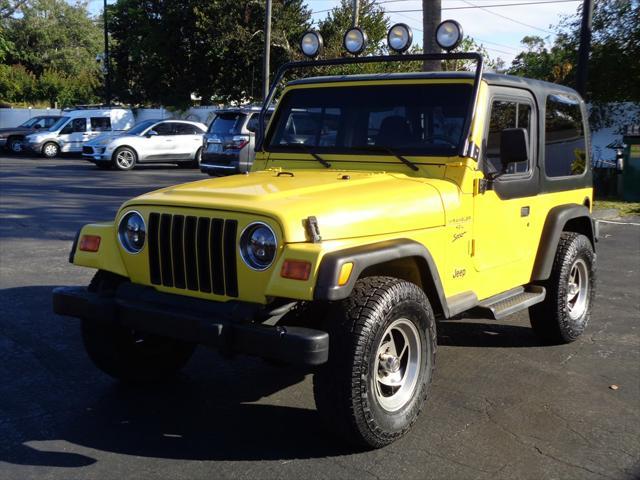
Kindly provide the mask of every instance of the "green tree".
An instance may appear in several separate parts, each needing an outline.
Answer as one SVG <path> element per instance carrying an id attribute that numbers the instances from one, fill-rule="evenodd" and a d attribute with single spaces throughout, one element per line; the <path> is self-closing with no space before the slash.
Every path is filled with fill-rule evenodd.
<path id="1" fill-rule="evenodd" d="M 622 101 L 640 102 L 640 4 L 640 0 L 598 0 L 594 4 L 591 52 L 588 77 L 587 94 L 588 100 L 598 103 Z M 580 27 L 582 11 L 580 6 L 576 14 L 564 18 L 556 28 L 558 34 L 552 46 L 547 49 L 543 39 L 536 37 L 525 37 L 522 42 L 528 50 L 515 57 L 509 72 L 514 74 L 547 80 L 575 87 L 575 80 L 580 33 Z"/>
<path id="2" fill-rule="evenodd" d="M 140 2 L 136 0 L 121 0 L 110 8 L 108 16 L 114 43 L 112 54 L 115 82 L 115 93 L 120 99 L 133 103 L 146 102 L 184 107 L 191 105 L 191 94 L 199 96 L 204 104 L 214 101 L 243 101 L 261 98 L 263 45 L 264 1 L 238 2 L 234 0 L 176 0 Z M 272 43 L 272 70 L 291 58 L 298 40 L 309 26 L 310 13 L 301 0 L 276 0 L 273 4 Z"/>

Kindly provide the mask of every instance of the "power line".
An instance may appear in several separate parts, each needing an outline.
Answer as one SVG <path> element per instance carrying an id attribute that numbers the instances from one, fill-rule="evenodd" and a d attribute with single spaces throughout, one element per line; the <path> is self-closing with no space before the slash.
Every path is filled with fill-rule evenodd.
<path id="1" fill-rule="evenodd" d="M 472 3 L 467 0 L 461 0 L 467 4 L 481 9 L 487 13 L 491 14 L 521 25 L 540 31 L 545 32 L 543 33 L 553 34 L 554 32 L 531 25 L 501 14 L 488 10 L 481 6 L 476 5 Z M 555 0 L 559 2 L 565 2 L 569 0 Z"/>

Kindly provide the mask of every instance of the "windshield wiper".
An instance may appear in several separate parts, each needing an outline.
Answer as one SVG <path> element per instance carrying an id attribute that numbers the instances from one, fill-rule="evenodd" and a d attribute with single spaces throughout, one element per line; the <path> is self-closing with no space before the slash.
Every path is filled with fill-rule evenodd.
<path id="1" fill-rule="evenodd" d="M 311 156 L 320 163 L 327 168 L 331 168 L 331 164 L 316 153 L 310 150 L 310 149 L 306 144 L 302 143 L 287 143 L 282 146 L 292 147 L 300 149 Z"/>
<path id="2" fill-rule="evenodd" d="M 353 147 L 354 150 L 359 150 L 375 152 L 385 152 L 392 156 L 396 157 L 398 159 L 403 163 L 411 168 L 412 170 L 417 171 L 419 170 L 418 166 L 403 156 L 395 152 L 391 148 L 384 146 L 362 145 L 360 146 Z"/>

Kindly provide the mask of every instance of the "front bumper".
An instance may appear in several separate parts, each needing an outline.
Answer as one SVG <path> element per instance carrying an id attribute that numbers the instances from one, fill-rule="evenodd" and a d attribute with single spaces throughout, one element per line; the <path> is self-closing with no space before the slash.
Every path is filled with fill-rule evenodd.
<path id="1" fill-rule="evenodd" d="M 111 153 L 107 153 L 105 148 L 100 147 L 98 148 L 84 146 L 82 152 L 82 157 L 87 160 L 93 162 L 106 162 L 111 160 Z"/>
<path id="2" fill-rule="evenodd" d="M 42 142 L 38 143 L 26 142 L 23 143 L 23 148 L 27 151 L 29 151 L 35 153 L 41 153 L 43 144 Z"/>
<path id="3" fill-rule="evenodd" d="M 53 309 L 56 314 L 75 317 L 88 321 L 117 323 L 140 331 L 219 348 L 227 353 L 241 353 L 303 365 L 320 365 L 328 360 L 329 337 L 327 332 L 302 327 L 270 326 L 251 322 L 265 314 L 263 305 L 233 301 L 222 303 L 191 298 L 159 292 L 152 288 L 128 283 L 124 283 L 118 287 L 113 296 L 106 296 L 91 292 L 82 287 L 60 287 L 53 290 Z"/>
<path id="4" fill-rule="evenodd" d="M 0 137 L 0 147 L 4 147 L 5 146 L 7 142 L 7 138 L 2 137 L 1 139 Z"/>

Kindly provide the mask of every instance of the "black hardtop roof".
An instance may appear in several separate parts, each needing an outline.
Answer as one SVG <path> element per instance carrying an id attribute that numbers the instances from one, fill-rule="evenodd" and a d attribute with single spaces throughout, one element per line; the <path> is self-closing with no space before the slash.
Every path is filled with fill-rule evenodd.
<path id="1" fill-rule="evenodd" d="M 347 75 L 341 75 L 314 77 L 304 78 L 291 81 L 287 85 L 298 85 L 324 83 L 360 81 L 403 80 L 434 79 L 466 79 L 473 80 L 474 76 L 474 72 L 409 72 L 407 73 L 390 73 Z M 570 93 L 579 96 L 575 90 L 565 86 L 549 82 L 510 75 L 491 73 L 483 73 L 482 77 L 484 81 L 491 85 L 520 88 L 531 90 L 538 94 L 551 91 Z"/>

